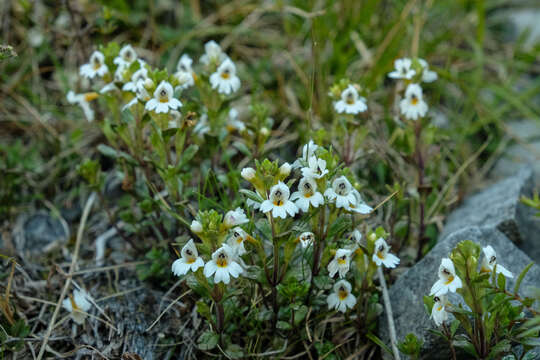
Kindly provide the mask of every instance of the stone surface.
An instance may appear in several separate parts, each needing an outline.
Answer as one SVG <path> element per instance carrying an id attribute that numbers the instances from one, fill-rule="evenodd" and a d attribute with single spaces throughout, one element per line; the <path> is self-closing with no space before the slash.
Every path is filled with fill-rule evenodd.
<path id="1" fill-rule="evenodd" d="M 497 229 L 503 233 L 531 256 L 536 262 L 540 263 L 540 248 L 537 243 L 539 238 L 540 228 L 540 221 L 535 215 L 535 210 L 521 203 L 521 196 L 531 196 L 534 188 L 534 172 L 528 167 L 522 167 L 515 175 L 490 186 L 465 200 L 462 205 L 451 213 L 439 238 L 439 242 L 444 242 L 446 237 L 466 227 L 475 226 Z"/>
<path id="2" fill-rule="evenodd" d="M 524 267 L 531 262 L 530 258 L 520 250 L 502 233 L 494 228 L 484 228 L 473 226 L 462 229 L 451 234 L 441 241 L 420 261 L 401 276 L 397 280 L 389 289 L 389 293 L 393 309 L 398 341 L 402 341 L 407 334 L 411 332 L 424 341 L 424 353 L 422 359 L 450 359 L 448 345 L 429 333 L 428 329 L 433 328 L 434 324 L 425 311 L 423 303 L 423 296 L 428 295 L 431 287 L 437 279 L 437 274 L 441 259 L 448 256 L 457 243 L 466 240 L 471 240 L 483 246 L 491 245 L 500 256 L 500 263 L 515 274 L 519 274 Z M 530 287 L 540 287 L 540 266 L 534 264 L 522 282 L 520 294 L 525 295 L 532 293 Z M 385 343 L 390 344 L 385 317 L 381 317 L 380 324 L 380 337 Z M 508 287 L 513 288 L 515 278 L 507 281 Z M 455 302 L 457 294 L 449 300 Z"/>
<path id="3" fill-rule="evenodd" d="M 40 212 L 30 215 L 24 215 L 18 218 L 15 228 L 13 236 L 17 250 L 22 254 L 41 254 L 50 250 L 60 244 L 67 242 L 70 234 L 69 229 L 65 221 L 46 212 Z"/>

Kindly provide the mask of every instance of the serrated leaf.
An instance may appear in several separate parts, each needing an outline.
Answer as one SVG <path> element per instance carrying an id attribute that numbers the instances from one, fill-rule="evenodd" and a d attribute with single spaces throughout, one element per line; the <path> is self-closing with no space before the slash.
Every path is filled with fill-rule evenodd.
<path id="1" fill-rule="evenodd" d="M 219 339 L 219 335 L 210 331 L 204 331 L 198 339 L 197 344 L 198 348 L 202 350 L 211 350 L 217 346 Z"/>

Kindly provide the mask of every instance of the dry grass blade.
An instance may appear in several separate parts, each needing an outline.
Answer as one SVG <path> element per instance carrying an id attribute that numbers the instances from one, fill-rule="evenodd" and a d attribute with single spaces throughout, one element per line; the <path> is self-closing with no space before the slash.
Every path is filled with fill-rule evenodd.
<path id="1" fill-rule="evenodd" d="M 65 297 L 71 283 L 71 279 L 74 272 L 77 261 L 83 234 L 86 223 L 91 209 L 96 197 L 96 193 L 92 193 L 87 200 L 83 212 L 79 226 L 72 260 L 67 279 L 57 302 L 55 310 L 50 321 L 36 360 L 41 360 L 47 347 L 47 343 L 52 331 L 57 316 L 60 310 L 61 304 Z"/>

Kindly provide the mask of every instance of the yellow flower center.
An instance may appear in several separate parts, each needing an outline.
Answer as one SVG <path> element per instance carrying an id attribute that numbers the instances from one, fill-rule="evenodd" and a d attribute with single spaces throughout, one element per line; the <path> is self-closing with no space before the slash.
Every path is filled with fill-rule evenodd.
<path id="1" fill-rule="evenodd" d="M 338 292 L 338 296 L 341 301 L 342 301 L 347 298 L 348 294 L 348 292 L 346 290 L 342 289 L 341 288 Z"/>
<path id="2" fill-rule="evenodd" d="M 164 89 L 162 89 L 159 94 L 159 102 L 164 103 L 168 102 L 169 100 L 169 98 L 166 90 Z"/>
<path id="3" fill-rule="evenodd" d="M 90 93 L 85 93 L 84 98 L 85 101 L 88 102 L 89 102 L 97 98 L 98 98 L 99 94 L 95 92 L 88 92 Z"/>
<path id="4" fill-rule="evenodd" d="M 448 285 L 454 280 L 454 276 L 452 275 L 450 275 L 444 284 L 447 285 Z"/>
<path id="5" fill-rule="evenodd" d="M 197 260 L 193 257 L 191 257 L 187 259 L 186 262 L 188 264 L 192 264 Z"/>
<path id="6" fill-rule="evenodd" d="M 229 70 L 225 70 L 221 73 L 221 77 L 224 79 L 229 79 L 230 77 L 230 72 Z"/>
<path id="7" fill-rule="evenodd" d="M 414 95 L 411 99 L 411 104 L 413 105 L 417 105 L 419 101 L 419 99 L 415 96 Z"/>
<path id="8" fill-rule="evenodd" d="M 70 294 L 69 297 L 72 307 L 73 311 L 79 310 L 79 308 L 75 302 L 73 298 L 73 295 Z"/>
<path id="9" fill-rule="evenodd" d="M 309 198 L 313 196 L 313 192 L 311 191 L 307 191 L 309 192 L 305 192 L 304 195 L 305 198 Z"/>
<path id="10" fill-rule="evenodd" d="M 437 307 L 437 311 L 441 311 L 443 307 L 444 306 L 440 305 Z"/>
<path id="11" fill-rule="evenodd" d="M 376 255 L 379 259 L 384 260 L 384 253 L 380 251 L 379 250 L 376 254 Z"/>
<path id="12" fill-rule="evenodd" d="M 337 259 L 338 264 L 341 265 L 345 265 L 347 261 L 346 262 L 346 257 L 344 256 L 342 257 Z"/>
<path id="13" fill-rule="evenodd" d="M 276 206 L 281 206 L 285 203 L 282 200 L 278 199 L 276 200 L 274 200 L 273 204 Z"/>
<path id="14" fill-rule="evenodd" d="M 220 257 L 216 262 L 217 266 L 222 268 L 227 267 L 228 263 L 226 258 L 222 257 Z"/>

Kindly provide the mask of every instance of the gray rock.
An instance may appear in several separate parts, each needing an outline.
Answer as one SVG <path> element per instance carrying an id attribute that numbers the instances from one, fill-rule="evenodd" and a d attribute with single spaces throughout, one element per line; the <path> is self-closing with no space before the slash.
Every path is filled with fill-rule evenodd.
<path id="1" fill-rule="evenodd" d="M 19 217 L 13 231 L 13 236 L 17 250 L 22 254 L 27 255 L 41 254 L 49 251 L 61 244 L 66 242 L 69 238 L 70 234 L 69 228 L 64 220 L 58 217 L 52 215 L 46 212 L 40 212 L 30 215 L 23 215 Z"/>
<path id="2" fill-rule="evenodd" d="M 532 140 L 531 142 L 525 143 L 518 143 L 510 146 L 496 163 L 490 174 L 490 178 L 499 179 L 514 175 L 522 167 L 527 166 L 531 168 L 536 174 L 540 174 L 540 140 Z M 536 186 L 540 186 L 540 176 L 536 176 Z"/>
<path id="3" fill-rule="evenodd" d="M 534 178 L 533 171 L 528 167 L 524 167 L 512 176 L 497 183 L 468 198 L 459 208 L 453 211 L 447 219 L 445 226 L 439 237 L 440 241 L 444 242 L 446 237 L 466 227 L 477 226 L 498 229 L 525 251 L 536 261 L 540 264 L 540 251 L 535 243 L 540 231 L 540 221 L 535 215 L 535 210 L 520 202 L 521 196 L 531 196 L 534 188 Z"/>
<path id="4" fill-rule="evenodd" d="M 431 287 L 436 280 L 440 262 L 443 257 L 448 257 L 451 251 L 460 241 L 471 240 L 483 246 L 491 245 L 499 255 L 501 264 L 517 275 L 512 279 L 508 279 L 507 283 L 509 288 L 513 287 L 516 277 L 531 260 L 527 255 L 520 250 L 503 234 L 495 228 L 484 228 L 473 226 L 455 232 L 441 241 L 420 261 L 401 276 L 397 280 L 389 290 L 395 321 L 398 341 L 402 341 L 407 334 L 412 332 L 420 339 L 424 341 L 423 359 L 450 359 L 449 349 L 446 343 L 428 331 L 434 324 L 425 311 L 423 303 L 423 296 L 428 295 Z M 520 294 L 526 296 L 532 294 L 532 287 L 540 287 L 540 266 L 534 264 L 522 282 Z M 385 319 L 381 316 L 379 337 L 386 343 L 390 343 Z M 458 297 L 456 295 L 449 300 L 454 303 Z"/>

